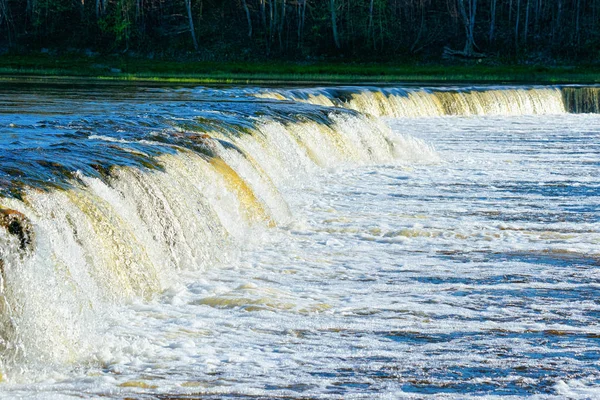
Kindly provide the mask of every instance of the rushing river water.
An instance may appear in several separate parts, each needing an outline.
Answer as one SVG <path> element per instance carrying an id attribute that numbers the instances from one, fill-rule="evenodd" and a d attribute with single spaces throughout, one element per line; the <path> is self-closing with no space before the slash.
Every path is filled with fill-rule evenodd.
<path id="1" fill-rule="evenodd" d="M 0 398 L 51 398 L 395 398 L 508 396 L 550 398 L 598 398 L 600 394 L 600 114 L 574 114 L 598 111 L 598 91 L 593 88 L 461 88 L 173 89 L 107 85 L 94 87 L 8 85 L 0 90 L 0 282 Z"/>

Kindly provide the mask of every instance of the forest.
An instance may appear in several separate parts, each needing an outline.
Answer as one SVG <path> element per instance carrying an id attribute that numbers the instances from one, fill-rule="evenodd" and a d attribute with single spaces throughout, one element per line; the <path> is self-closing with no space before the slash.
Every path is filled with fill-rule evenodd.
<path id="1" fill-rule="evenodd" d="M 136 54 L 151 58 L 185 56 L 207 61 L 271 59 L 303 60 L 331 58 L 346 60 L 435 60 L 449 58 L 498 60 L 507 62 L 554 63 L 558 62 L 593 63 L 599 60 L 600 36 L 600 0 L 0 0 L 0 52 L 73 51 L 118 54 Z"/>

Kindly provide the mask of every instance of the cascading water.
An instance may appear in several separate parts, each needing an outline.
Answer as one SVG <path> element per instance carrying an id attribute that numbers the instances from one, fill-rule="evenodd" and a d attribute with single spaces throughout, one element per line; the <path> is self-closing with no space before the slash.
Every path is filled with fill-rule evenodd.
<path id="1" fill-rule="evenodd" d="M 600 87 L 571 86 L 562 88 L 565 106 L 568 111 L 572 113 L 600 113 Z"/>
<path id="2" fill-rule="evenodd" d="M 436 354 L 444 329 L 474 329 L 470 322 L 494 320 L 481 329 L 496 329 L 496 310 L 514 308 L 521 298 L 505 306 L 495 293 L 482 295 L 484 306 L 453 303 L 494 286 L 494 276 L 480 286 L 467 280 L 462 253 L 471 260 L 488 253 L 510 258 L 532 246 L 537 255 L 569 253 L 595 259 L 585 248 L 595 244 L 593 212 L 583 208 L 575 229 L 566 216 L 550 228 L 505 213 L 503 201 L 520 200 L 508 207 L 529 217 L 529 195 L 539 188 L 516 178 L 537 166 L 525 163 L 535 147 L 521 149 L 514 138 L 492 130 L 480 116 L 495 116 L 491 126 L 510 126 L 508 116 L 521 116 L 515 130 L 527 125 L 531 143 L 547 143 L 534 118 L 552 118 L 558 128 L 552 139 L 565 145 L 554 153 L 570 168 L 568 140 L 560 136 L 574 120 L 560 120 L 568 113 L 599 112 L 597 87 L 364 88 L 360 87 L 283 89 L 172 89 L 107 86 L 71 89 L 49 86 L 43 90 L 18 85 L 0 90 L 0 383 L 26 396 L 48 384 L 58 393 L 114 396 L 156 394 L 226 394 L 256 396 L 342 396 L 377 386 L 379 391 L 394 387 L 394 382 L 429 371 L 440 381 L 448 377 L 431 366 L 450 360 Z M 463 151 L 468 155 L 481 145 L 489 158 L 473 162 L 485 170 L 462 176 L 473 165 L 467 155 L 446 163 L 430 145 L 417 137 L 423 132 L 443 132 L 442 147 L 481 140 Z M 409 272 L 427 266 L 415 275 L 441 274 L 453 285 L 447 294 L 429 282 L 396 284 L 399 262 Z M 424 371 L 399 372 L 398 354 L 408 357 L 421 336 L 428 339 L 412 363 Z M 460 365 L 461 393 L 475 384 L 481 365 L 469 358 L 469 366 Z M 490 130 L 498 144 L 515 146 L 507 157 L 496 160 L 495 144 L 489 150 L 477 132 Z M 525 321 L 524 332 L 567 329 L 537 321 Z M 582 169 L 564 178 L 595 188 Z M 453 138 L 455 125 L 434 116 L 472 116 L 468 119 L 447 118 L 470 135 Z M 488 183 L 496 169 L 515 181 Z M 518 222 L 489 227 L 499 214 Z M 348 351 L 365 372 L 354 374 Z M 493 200 L 497 190 L 506 192 L 497 210 Z M 594 163 L 595 150 L 590 146 L 584 164 Z M 245 376 L 227 368 L 241 362 Z M 462 341 L 456 346 L 478 354 L 482 347 L 468 348 Z M 294 353 L 297 345 L 305 352 L 289 359 L 281 355 Z M 337 361 L 320 362 L 329 350 Z M 515 277 L 529 274 L 511 264 Z M 541 215 L 536 221 L 553 220 L 555 213 Z M 524 199 L 510 193 L 526 187 Z M 298 208 L 310 210 L 306 217 L 297 215 Z M 298 371 L 300 378 L 294 382 L 289 371 Z M 594 132 L 577 139 L 586 144 Z M 549 239 L 549 249 L 535 247 Z M 389 123 L 378 116 L 397 118 Z M 563 185 L 548 178 L 549 185 Z"/>
<path id="3" fill-rule="evenodd" d="M 319 105 L 347 108 L 374 115 L 398 118 L 445 116 L 449 115 L 462 116 L 493 115 L 509 116 L 541 114 L 562 114 L 567 112 L 580 113 L 596 113 L 600 110 L 599 101 L 600 87 L 582 87 L 570 86 L 568 87 L 519 87 L 435 88 L 406 88 L 354 87 L 334 88 L 265 90 L 256 94 L 257 97 L 302 102 Z"/>
<path id="4" fill-rule="evenodd" d="M 351 165 L 387 163 L 424 157 L 434 159 L 436 154 L 421 141 L 392 134 L 386 126 L 357 113 L 306 106 L 301 114 L 277 107 L 263 110 L 261 118 L 254 115 L 258 110 L 208 110 L 200 117 L 194 108 L 185 107 L 185 116 L 170 118 L 147 116 L 141 125 L 120 114 L 112 124 L 112 133 L 96 114 L 79 121 L 39 121 L 34 116 L 28 125 L 12 124 L 3 128 L 19 136 L 19 130 L 55 129 L 68 131 L 47 140 L 48 151 L 60 148 L 66 156 L 51 160 L 42 159 L 52 154 L 41 154 L 29 148 L 15 150 L 25 156 L 3 165 L 6 180 L 3 189 L 8 196 L 1 199 L 5 229 L 0 229 L 2 270 L 2 371 L 9 376 L 30 363 L 42 361 L 49 364 L 73 362 L 94 351 L 99 320 L 97 316 L 107 311 L 107 304 L 150 298 L 176 281 L 177 271 L 184 269 L 203 269 L 228 262 L 242 243 L 255 234 L 256 226 L 286 225 L 292 217 L 278 189 L 281 184 L 309 176 L 319 169 Z M 17 168 L 25 174 L 32 172 L 52 179 L 20 180 L 15 172 Z"/>

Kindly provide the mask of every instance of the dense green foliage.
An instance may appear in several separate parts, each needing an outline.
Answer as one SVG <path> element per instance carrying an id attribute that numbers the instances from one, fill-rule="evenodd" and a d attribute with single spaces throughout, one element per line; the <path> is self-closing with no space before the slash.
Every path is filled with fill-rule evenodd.
<path id="1" fill-rule="evenodd" d="M 303 59 L 327 56 L 349 59 L 370 59 L 437 60 L 444 54 L 449 57 L 488 58 L 502 61 L 526 59 L 530 61 L 547 63 L 552 60 L 568 60 L 572 62 L 594 62 L 599 60 L 600 36 L 600 0 L 24 0 L 0 0 L 0 48 L 35 51 L 53 49 L 108 53 L 136 52 L 145 56 L 163 57 L 187 55 L 204 60 L 242 60 L 266 58 Z"/>

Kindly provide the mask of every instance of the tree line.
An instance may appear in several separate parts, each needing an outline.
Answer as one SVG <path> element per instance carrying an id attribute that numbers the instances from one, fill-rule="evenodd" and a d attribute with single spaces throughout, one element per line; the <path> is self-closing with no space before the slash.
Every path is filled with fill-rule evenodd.
<path id="1" fill-rule="evenodd" d="M 0 0 L 0 46 L 6 49 L 72 48 L 116 52 L 134 51 L 167 55 L 190 52 L 209 59 L 246 59 L 260 57 L 303 58 L 323 55 L 353 58 L 433 58 L 442 56 L 476 58 L 492 56 L 512 59 L 525 57 L 540 61 L 559 59 L 594 61 L 598 59 L 600 42 L 600 0 Z"/>

